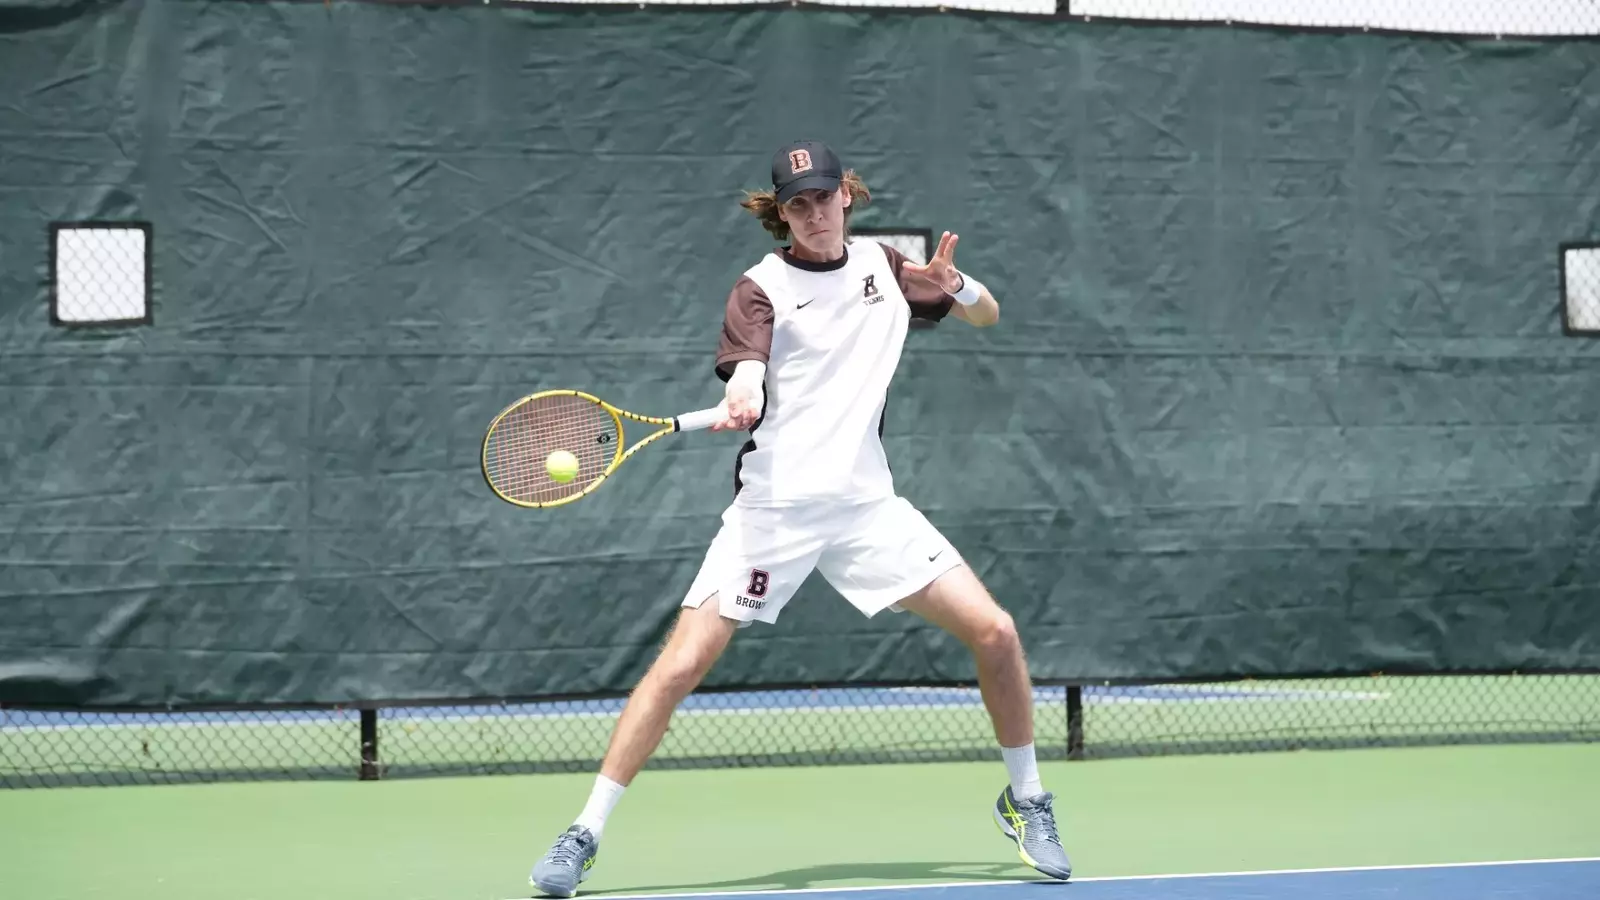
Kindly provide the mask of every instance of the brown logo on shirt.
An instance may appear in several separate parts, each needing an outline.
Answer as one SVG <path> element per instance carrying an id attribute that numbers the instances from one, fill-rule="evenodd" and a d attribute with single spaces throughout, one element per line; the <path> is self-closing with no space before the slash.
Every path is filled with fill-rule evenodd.
<path id="1" fill-rule="evenodd" d="M 804 149 L 798 149 L 790 152 L 789 157 L 792 173 L 797 174 L 807 171 L 813 168 L 813 164 L 809 151 Z"/>
<path id="2" fill-rule="evenodd" d="M 882 302 L 883 296 L 879 290 L 875 287 L 875 275 L 870 274 L 863 277 L 863 296 L 865 305 L 872 305 Z"/>

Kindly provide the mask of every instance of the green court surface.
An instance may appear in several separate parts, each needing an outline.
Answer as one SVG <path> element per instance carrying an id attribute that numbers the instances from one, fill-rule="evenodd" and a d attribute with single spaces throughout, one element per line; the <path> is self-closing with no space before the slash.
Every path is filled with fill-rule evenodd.
<path id="1" fill-rule="evenodd" d="M 38 789 L 0 792 L 0 886 L 18 900 L 114 897 L 124 900 L 459 900 L 494 900 L 530 896 L 526 870 L 583 804 L 592 776 L 559 774 L 365 782 L 306 782 Z M 1044 764 L 1045 785 L 1058 793 L 1058 816 L 1079 877 L 1600 856 L 1600 745 L 1555 745 L 1427 748 L 1152 758 Z M 987 812 L 1005 777 L 997 762 L 822 768 L 648 771 L 629 789 L 610 821 L 594 876 L 583 886 L 589 894 L 777 889 L 1035 877 L 998 834 Z"/>

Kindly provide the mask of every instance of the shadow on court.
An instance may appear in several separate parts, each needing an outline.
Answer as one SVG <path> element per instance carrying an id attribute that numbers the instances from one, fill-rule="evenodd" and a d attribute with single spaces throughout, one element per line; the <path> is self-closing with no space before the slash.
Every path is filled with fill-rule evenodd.
<path id="1" fill-rule="evenodd" d="M 944 882 L 1014 880 L 1021 882 L 1038 880 L 1042 876 L 1018 863 L 991 862 L 971 863 L 947 862 L 842 863 L 787 870 L 739 879 L 695 883 L 663 884 L 612 890 L 580 890 L 583 895 L 596 896 L 658 892 L 678 892 L 711 891 L 738 888 L 754 890 L 781 890 L 810 888 L 841 881 L 869 879 L 893 882 L 932 880 Z"/>

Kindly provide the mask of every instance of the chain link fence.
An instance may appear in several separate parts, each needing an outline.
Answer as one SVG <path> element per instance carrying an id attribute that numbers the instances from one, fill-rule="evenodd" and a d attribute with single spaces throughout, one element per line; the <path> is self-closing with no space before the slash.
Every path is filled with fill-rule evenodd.
<path id="1" fill-rule="evenodd" d="M 450 775 L 596 771 L 604 753 L 623 698 L 594 698 L 517 703 L 307 710 L 110 713 L 0 709 L 0 785 L 6 788 L 285 779 L 366 779 Z M 1036 691 L 1036 742 L 1041 758 L 1059 760 L 1183 754 L 1477 743 L 1600 741 L 1600 675 L 1475 675 L 1467 676 L 1383 676 L 1191 684 L 1039 686 Z M 701 693 L 684 701 L 650 767 L 654 769 L 990 760 L 999 758 L 990 722 L 976 687 L 855 687 Z"/>
<path id="2" fill-rule="evenodd" d="M 1033 16 L 1054 16 L 1060 14 L 1062 0 L 951 0 L 944 2 L 937 0 L 496 0 L 508 4 L 560 7 L 607 6 L 626 6 L 638 8 L 659 7 L 735 7 L 770 6 L 776 9 L 789 7 L 858 8 L 878 10 L 912 10 L 927 9 L 958 10 Z"/>
<path id="3" fill-rule="evenodd" d="M 1188 22 L 1265 25 L 1310 28 L 1360 29 L 1500 37 L 1515 36 L 1572 36 L 1600 34 L 1600 4 L 1592 0 L 1409 0 L 1403 3 L 1392 0 L 1063 0 L 1067 15 L 1084 20 L 1113 19 L 1179 23 Z"/>
<path id="4" fill-rule="evenodd" d="M 1519 36 L 1564 37 L 1600 34 L 1600 3 L 1595 0 L 1411 0 L 1402 4 L 1391 0 L 499 0 L 510 3 L 562 7 L 603 6 L 658 7 L 703 7 L 769 5 L 775 8 L 796 7 L 890 10 L 937 9 L 1036 17 L 1072 18 L 1081 21 L 1132 21 L 1174 24 L 1195 23 L 1351 30 L 1356 29 L 1501 38 Z"/>
<path id="5" fill-rule="evenodd" d="M 58 326 L 147 324 L 151 321 L 150 298 L 151 263 L 150 252 L 151 226 L 147 223 L 54 223 L 51 228 L 51 321 Z"/>
<path id="6" fill-rule="evenodd" d="M 1561 278 L 1564 327 L 1568 334 L 1600 336 L 1600 243 L 1563 245 L 1561 257 Z"/>

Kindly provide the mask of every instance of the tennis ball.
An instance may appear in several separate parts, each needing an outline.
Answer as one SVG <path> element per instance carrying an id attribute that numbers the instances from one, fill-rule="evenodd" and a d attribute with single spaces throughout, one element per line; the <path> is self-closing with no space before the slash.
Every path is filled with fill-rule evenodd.
<path id="1" fill-rule="evenodd" d="M 547 457 L 547 471 L 553 480 L 563 483 L 570 481 L 577 475 L 579 468 L 579 462 L 576 456 L 569 451 L 561 450 L 555 450 Z"/>

